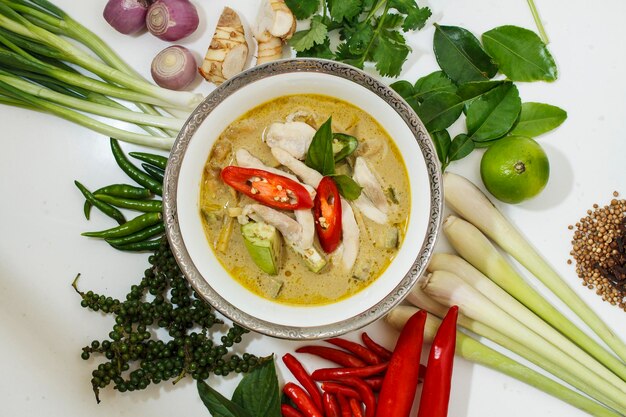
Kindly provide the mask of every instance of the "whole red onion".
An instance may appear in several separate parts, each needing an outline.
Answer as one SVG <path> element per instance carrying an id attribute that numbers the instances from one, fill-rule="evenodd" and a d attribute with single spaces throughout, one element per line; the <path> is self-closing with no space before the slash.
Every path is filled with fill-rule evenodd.
<path id="1" fill-rule="evenodd" d="M 194 5 L 188 0 L 157 0 L 149 7 L 146 18 L 146 24 L 149 31 L 158 38 L 168 41 L 175 41 L 188 36 L 196 30 L 199 23 L 199 19 L 197 11 Z"/>
<path id="2" fill-rule="evenodd" d="M 148 4 L 146 0 L 109 0 L 104 9 L 103 14 L 104 19 L 115 29 L 119 32 L 125 34 L 131 34 L 139 31 L 146 26 L 146 16 L 148 9 Z"/>

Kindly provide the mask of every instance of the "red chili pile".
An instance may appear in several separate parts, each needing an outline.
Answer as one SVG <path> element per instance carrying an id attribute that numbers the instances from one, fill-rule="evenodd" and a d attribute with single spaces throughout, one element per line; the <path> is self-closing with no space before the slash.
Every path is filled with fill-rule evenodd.
<path id="1" fill-rule="evenodd" d="M 301 385 L 289 382 L 283 387 L 283 391 L 292 403 L 282 403 L 282 416 L 290 417 L 408 417 L 414 401 L 418 383 L 424 382 L 417 417 L 443 417 L 447 416 L 456 339 L 456 322 L 459 309 L 455 306 L 451 308 L 442 323 L 432 343 L 427 366 L 419 364 L 427 312 L 420 311 L 410 318 L 405 325 L 392 352 L 372 340 L 366 332 L 361 334 L 362 344 L 341 338 L 336 338 L 325 340 L 338 348 L 316 345 L 310 345 L 299 348 L 295 352 L 312 354 L 335 363 L 338 367 L 317 369 L 310 374 L 294 356 L 288 353 L 283 356 L 284 363 Z"/>

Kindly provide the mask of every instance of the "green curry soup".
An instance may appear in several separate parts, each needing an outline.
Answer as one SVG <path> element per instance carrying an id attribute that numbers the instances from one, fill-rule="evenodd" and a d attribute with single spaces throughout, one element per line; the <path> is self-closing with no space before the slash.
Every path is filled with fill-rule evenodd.
<path id="1" fill-rule="evenodd" d="M 236 120 L 223 131 L 213 147 L 205 165 L 200 192 L 200 213 L 207 238 L 218 260 L 232 277 L 253 293 L 280 303 L 303 305 L 312 305 L 330 303 L 350 296 L 365 288 L 380 276 L 395 257 L 404 238 L 410 207 L 410 197 L 407 171 L 399 151 L 385 130 L 366 112 L 344 101 L 326 96 L 308 94 L 280 97 L 254 108 Z M 309 269 L 301 256 L 282 240 L 280 263 L 277 275 L 268 275 L 256 265 L 246 248 L 239 220 L 243 207 L 257 202 L 227 186 L 219 176 L 224 167 L 238 164 L 234 153 L 243 148 L 266 165 L 292 173 L 277 162 L 268 146 L 263 140 L 267 128 L 273 123 L 283 123 L 287 120 L 299 120 L 317 129 L 332 115 L 332 131 L 352 135 L 358 139 L 359 145 L 353 155 L 336 167 L 337 173 L 351 176 L 355 158 L 362 157 L 376 176 L 388 204 L 387 221 L 383 224 L 372 221 L 351 202 L 358 229 L 358 255 L 353 266 L 347 271 L 332 254 L 323 254 L 316 235 L 314 246 L 328 263 L 317 274 Z M 283 211 L 288 215 L 293 217 L 293 212 Z"/>

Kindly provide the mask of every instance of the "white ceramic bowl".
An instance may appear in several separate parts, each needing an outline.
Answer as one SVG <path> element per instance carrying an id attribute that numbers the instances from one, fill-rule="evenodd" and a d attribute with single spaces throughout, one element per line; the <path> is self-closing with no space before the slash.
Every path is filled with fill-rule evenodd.
<path id="1" fill-rule="evenodd" d="M 442 211 L 442 192 L 440 170 L 435 152 L 426 130 L 410 107 L 392 90 L 376 79 L 355 68 L 330 61 L 311 59 L 294 59 L 275 62 L 251 69 L 226 82 L 207 97 L 192 114 L 178 136 L 171 153 L 165 177 L 164 202 L 167 235 L 174 254 L 183 272 L 197 291 L 221 313 L 245 327 L 276 337 L 292 339 L 307 339 L 331 337 L 362 327 L 380 317 L 402 300 L 424 270 L 432 252 L 438 234 Z M 328 305 L 294 306 L 276 303 L 250 292 L 230 276 L 217 260 L 204 234 L 199 209 L 199 191 L 204 164 L 215 141 L 228 125 L 250 109 L 279 96 L 310 93 L 332 96 L 356 105 L 370 114 L 386 129 L 399 148 L 409 174 L 411 207 L 406 237 L 395 259 L 383 274 L 369 286 L 349 298 Z"/>

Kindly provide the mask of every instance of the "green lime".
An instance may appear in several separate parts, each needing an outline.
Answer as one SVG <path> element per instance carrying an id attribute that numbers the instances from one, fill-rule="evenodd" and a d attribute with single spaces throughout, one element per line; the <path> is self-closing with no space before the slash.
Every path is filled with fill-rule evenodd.
<path id="1" fill-rule="evenodd" d="M 520 136 L 510 136 L 502 139 L 491 145 L 482 157 L 480 169 L 482 180 L 489 192 L 495 197 L 503 202 L 515 204 L 531 198 L 537 195 L 543 190 L 549 179 L 549 162 L 546 154 L 540 145 L 532 139 Z"/>

